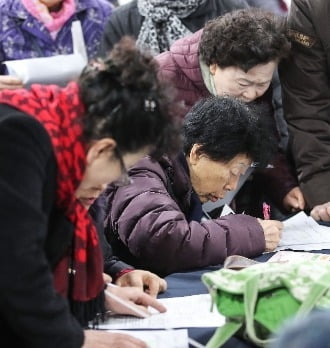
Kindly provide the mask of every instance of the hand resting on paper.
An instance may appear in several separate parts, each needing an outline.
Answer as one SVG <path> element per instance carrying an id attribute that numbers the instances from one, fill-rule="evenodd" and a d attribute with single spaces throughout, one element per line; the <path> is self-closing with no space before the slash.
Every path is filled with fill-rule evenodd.
<path id="1" fill-rule="evenodd" d="M 263 220 L 258 218 L 258 221 L 263 229 L 265 237 L 266 248 L 264 249 L 267 251 L 271 251 L 275 249 L 278 245 L 282 234 L 283 227 L 283 223 L 279 221 L 275 220 Z"/>
<path id="2" fill-rule="evenodd" d="M 107 309 L 119 314 L 125 314 L 137 316 L 137 312 L 130 309 L 130 307 L 146 314 L 147 316 L 149 313 L 146 307 L 150 306 L 161 312 L 165 312 L 166 308 L 159 302 L 156 299 L 145 293 L 141 289 L 134 287 L 107 286 L 106 291 L 111 293 L 128 305 L 124 305 L 120 303 L 114 298 L 105 295 L 106 305 Z M 144 342 L 127 334 L 115 333 L 93 330 L 85 330 L 85 338 L 83 348 L 104 348 L 108 347 L 119 348 L 147 348 L 147 344 Z M 112 278 L 104 274 L 104 280 L 108 282 Z"/>
<path id="3" fill-rule="evenodd" d="M 155 274 L 148 271 L 140 270 L 133 270 L 124 274 L 118 278 L 115 282 L 116 285 L 121 286 L 131 286 L 141 288 L 139 289 L 144 290 L 153 297 L 156 297 L 159 292 L 163 292 L 167 289 L 167 285 L 166 281 Z"/>
<path id="4" fill-rule="evenodd" d="M 323 204 L 315 206 L 311 211 L 310 214 L 314 219 L 320 221 L 324 221 L 329 222 L 330 220 L 330 202 L 328 202 Z"/>
<path id="5" fill-rule="evenodd" d="M 23 85 L 22 81 L 18 78 L 13 76 L 7 75 L 0 75 L 0 90 L 5 89 L 13 89 L 22 88 L 23 86 Z"/>
<path id="6" fill-rule="evenodd" d="M 131 286 L 132 287 L 136 287 L 144 291 L 154 298 L 159 294 L 157 293 L 164 292 L 167 288 L 167 282 L 162 278 L 161 278 L 155 274 L 148 271 L 142 270 L 132 270 L 129 272 L 124 274 L 115 280 L 115 284 L 118 286 L 125 287 Z M 105 284 L 112 282 L 112 278 L 107 274 L 103 273 L 103 279 Z"/>
<path id="7" fill-rule="evenodd" d="M 131 315 L 136 316 L 140 316 L 137 312 L 141 312 L 147 316 L 150 314 L 148 310 L 148 306 L 152 307 L 161 313 L 166 312 L 166 309 L 161 303 L 151 296 L 145 293 L 140 289 L 136 287 L 128 287 L 108 286 L 106 289 L 107 292 L 112 294 L 119 298 L 128 305 L 124 305 L 120 303 L 115 299 L 105 295 L 106 307 L 107 309 L 119 314 Z M 134 311 L 135 308 L 138 311 Z"/>

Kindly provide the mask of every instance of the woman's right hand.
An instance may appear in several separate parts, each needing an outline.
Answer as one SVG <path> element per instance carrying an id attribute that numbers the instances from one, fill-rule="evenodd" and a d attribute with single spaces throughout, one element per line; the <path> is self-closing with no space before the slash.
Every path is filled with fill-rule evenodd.
<path id="1" fill-rule="evenodd" d="M 278 246 L 282 233 L 283 227 L 283 223 L 279 221 L 275 220 L 263 220 L 258 218 L 258 222 L 259 222 L 263 230 L 265 238 L 266 248 L 265 246 L 265 251 L 272 251 Z"/>
<path id="2" fill-rule="evenodd" d="M 0 90 L 5 89 L 12 89 L 23 88 L 23 84 L 21 80 L 16 77 L 8 75 L 0 75 Z"/>
<path id="3" fill-rule="evenodd" d="M 99 330 L 85 330 L 85 339 L 82 348 L 110 348 L 108 347 L 115 348 L 146 348 L 148 347 L 146 343 L 130 335 L 121 333 L 113 333 L 105 331 Z"/>

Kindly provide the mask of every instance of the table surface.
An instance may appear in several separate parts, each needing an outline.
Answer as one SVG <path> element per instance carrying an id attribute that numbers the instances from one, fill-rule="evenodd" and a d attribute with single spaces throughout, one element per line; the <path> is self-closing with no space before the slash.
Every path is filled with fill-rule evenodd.
<path id="1" fill-rule="evenodd" d="M 205 268 L 187 272 L 173 273 L 165 278 L 168 284 L 168 289 L 164 293 L 159 295 L 159 298 L 164 298 L 186 296 L 209 293 L 206 287 L 201 280 L 201 275 L 206 272 L 218 270 L 222 265 L 217 266 L 212 266 Z M 213 328 L 187 328 L 189 336 L 201 344 L 206 344 L 213 334 L 215 330 L 214 326 Z M 224 348 L 248 348 L 253 347 L 257 347 L 251 343 L 235 337 L 233 337 L 222 346 Z M 268 260 L 275 253 L 265 253 L 253 260 L 264 262 Z M 330 250 L 317 250 L 316 253 L 330 254 Z"/>

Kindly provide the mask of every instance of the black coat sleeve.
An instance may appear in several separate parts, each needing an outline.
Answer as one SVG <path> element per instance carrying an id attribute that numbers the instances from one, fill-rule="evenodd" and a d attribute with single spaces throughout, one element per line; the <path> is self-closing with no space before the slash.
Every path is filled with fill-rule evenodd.
<path id="1" fill-rule="evenodd" d="M 113 255 L 113 250 L 110 243 L 106 239 L 104 231 L 105 207 L 105 196 L 101 195 L 90 208 L 89 212 L 94 220 L 96 225 L 99 236 L 100 243 L 102 247 L 104 262 L 104 273 L 109 274 L 114 280 L 117 274 L 125 269 L 133 269 L 133 267 L 129 265 L 124 262 L 119 260 L 119 258 Z"/>
<path id="2" fill-rule="evenodd" d="M 53 195 L 45 196 L 44 188 L 49 180 L 55 180 L 54 175 L 47 174 L 48 162 L 54 159 L 49 137 L 41 124 L 34 119 L 9 107 L 0 105 L 0 223 L 1 227 L 0 240 L 0 312 L 1 320 L 10 331 L 12 339 L 22 343 L 21 346 L 38 348 L 81 347 L 84 339 L 82 328 L 72 315 L 67 300 L 55 292 L 51 269 L 45 251 L 45 243 L 49 229 L 49 217 L 44 208 L 46 203 L 55 199 Z"/>

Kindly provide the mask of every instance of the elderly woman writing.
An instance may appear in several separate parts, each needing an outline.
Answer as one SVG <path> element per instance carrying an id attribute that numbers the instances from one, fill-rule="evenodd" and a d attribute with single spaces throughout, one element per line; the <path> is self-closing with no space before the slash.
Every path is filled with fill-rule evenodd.
<path id="1" fill-rule="evenodd" d="M 272 250 L 278 245 L 283 223 L 273 220 L 263 220 L 243 214 L 232 215 L 220 218 L 206 220 L 202 208 L 202 203 L 223 198 L 226 192 L 236 189 L 239 178 L 251 165 L 266 166 L 275 148 L 275 142 L 271 125 L 267 124 L 267 118 L 261 117 L 248 108 L 243 102 L 227 97 L 214 97 L 196 104 L 187 115 L 183 129 L 183 151 L 179 156 L 173 157 L 163 156 L 159 161 L 154 161 L 150 158 L 144 158 L 129 171 L 134 183 L 128 187 L 110 186 L 106 192 L 108 203 L 106 226 L 106 234 L 112 242 L 116 253 L 128 262 L 140 267 L 144 267 L 161 274 L 222 263 L 228 255 L 239 254 L 249 257 L 256 256 L 266 250 Z"/>

